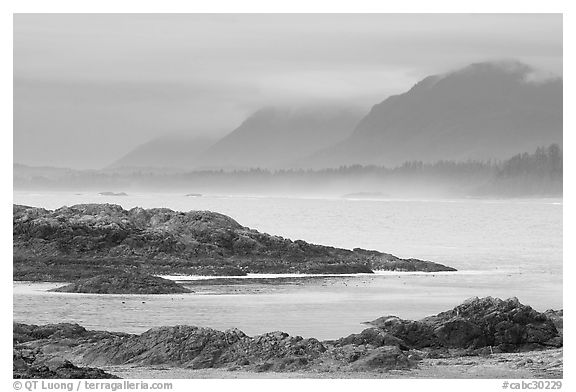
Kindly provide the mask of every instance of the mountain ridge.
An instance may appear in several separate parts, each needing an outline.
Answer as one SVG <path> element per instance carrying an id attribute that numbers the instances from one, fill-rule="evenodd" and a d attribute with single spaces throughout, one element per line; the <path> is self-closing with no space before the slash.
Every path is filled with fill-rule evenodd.
<path id="1" fill-rule="evenodd" d="M 234 130 L 225 136 L 204 152 L 202 160 L 201 168 L 249 168 L 253 167 L 270 168 L 292 167 L 297 161 L 319 150 L 346 138 L 363 115 L 359 110 L 346 107 L 277 107 L 269 106 L 256 111 Z"/>
<path id="2" fill-rule="evenodd" d="M 426 162 L 443 159 L 502 159 L 519 151 L 530 151 L 541 145 L 556 143 L 562 144 L 562 78 L 546 75 L 527 65 L 517 62 L 487 62 L 472 64 L 461 69 L 443 74 L 428 76 L 417 83 L 404 93 L 391 96 L 373 106 L 346 140 L 308 157 L 301 166 L 310 167 L 333 167 L 352 164 L 374 164 L 395 165 L 407 160 L 418 160 Z"/>
<path id="3" fill-rule="evenodd" d="M 395 166 L 407 161 L 474 160 L 505 159 L 521 151 L 532 151 L 541 145 L 562 144 L 562 77 L 546 73 L 518 61 L 507 60 L 475 63 L 459 69 L 425 77 L 401 94 L 392 95 L 375 105 L 365 114 L 356 108 L 335 105 L 287 106 L 266 106 L 250 115 L 236 128 L 220 138 L 164 137 L 140 145 L 110 166 L 110 170 L 153 168 L 196 170 L 222 169 L 227 170 L 259 168 L 264 169 L 287 169 L 294 168 L 315 169 L 357 164 Z"/>

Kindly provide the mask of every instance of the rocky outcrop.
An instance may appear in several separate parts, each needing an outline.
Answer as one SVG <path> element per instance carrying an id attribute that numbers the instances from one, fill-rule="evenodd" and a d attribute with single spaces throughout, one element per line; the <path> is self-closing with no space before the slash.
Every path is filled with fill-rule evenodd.
<path id="1" fill-rule="evenodd" d="M 492 352 L 509 352 L 548 347 L 562 347 L 562 339 L 554 322 L 547 314 L 538 312 L 529 306 L 521 304 L 517 298 L 503 300 L 486 296 L 485 298 L 472 298 L 451 310 L 418 321 L 404 320 L 394 316 L 386 316 L 367 323 L 399 339 L 406 345 L 413 348 L 456 348 L 482 351 L 482 348 L 490 347 Z"/>
<path id="2" fill-rule="evenodd" d="M 561 337 L 563 334 L 563 311 L 562 309 L 558 310 L 549 309 L 544 312 L 545 315 L 553 321 Z"/>
<path id="3" fill-rule="evenodd" d="M 160 364 L 197 369 L 236 366 L 244 366 L 256 370 L 286 370 L 290 368 L 302 368 L 319 358 L 326 349 L 318 340 L 299 337 L 292 337 L 282 331 L 251 337 L 236 329 L 222 331 L 191 326 L 168 327 L 154 328 L 142 334 L 108 340 L 97 346 L 87 349 L 82 356 L 85 362 L 96 365 L 112 364 L 117 365 L 156 365 Z"/>
<path id="4" fill-rule="evenodd" d="M 271 371 L 296 371 L 342 369 L 353 371 L 376 371 L 414 367 L 416 362 L 396 346 L 348 345 L 344 347 L 336 347 L 329 342 L 321 342 L 316 339 L 290 335 L 279 331 L 251 337 L 236 329 L 220 331 L 209 328 L 182 325 L 178 326 L 153 328 L 139 335 L 109 333 L 97 331 L 88 331 L 79 325 L 61 324 L 45 326 L 30 326 L 15 323 L 15 350 L 26 353 L 34 352 L 38 358 L 47 358 L 51 361 L 65 363 L 75 362 L 86 366 L 153 366 L 157 365 L 195 369 L 220 368 L 260 372 Z M 34 362 L 39 366 L 43 363 L 44 359 Z"/>
<path id="5" fill-rule="evenodd" d="M 147 274 L 132 272 L 124 272 L 120 271 L 114 274 L 99 275 L 92 278 L 82 279 L 65 286 L 50 290 L 56 292 L 79 293 L 104 294 L 168 294 L 189 293 L 189 290 L 173 281 L 159 277 L 153 276 Z"/>
<path id="6" fill-rule="evenodd" d="M 342 346 L 353 345 L 357 346 L 364 345 L 371 345 L 376 347 L 385 346 L 395 346 L 407 350 L 408 348 L 407 344 L 401 339 L 393 335 L 378 328 L 369 328 L 362 331 L 361 333 L 349 335 L 348 337 L 342 338 L 334 342 L 336 346 Z"/>
<path id="7" fill-rule="evenodd" d="M 299 240 L 292 240 L 259 232 L 242 226 L 230 217 L 209 211 L 178 212 L 163 208 L 150 209 L 134 208 L 128 211 L 114 204 L 81 204 L 52 211 L 39 208 L 13 205 L 14 280 L 72 281 L 118 270 L 139 269 L 150 274 L 244 275 L 248 273 L 354 273 L 378 270 L 417 271 L 452 271 L 455 269 L 436 263 L 414 259 L 403 259 L 384 253 L 359 249 L 349 250 L 312 244 Z"/>
<path id="8" fill-rule="evenodd" d="M 66 323 L 39 326 L 13 323 L 13 378 L 58 378 L 65 379 L 72 378 L 76 379 L 83 378 L 118 378 L 113 375 L 92 367 L 79 367 L 63 357 L 62 352 L 71 352 L 77 347 L 84 345 L 98 344 L 114 336 L 121 336 L 125 334 L 118 334 L 102 331 L 89 331 L 79 325 Z"/>
<path id="9" fill-rule="evenodd" d="M 53 357 L 35 356 L 36 353 L 30 350 L 15 350 L 13 352 L 13 378 L 16 379 L 117 379 L 118 377 L 97 368 L 76 366 L 69 361 L 58 357 Z"/>
<path id="10" fill-rule="evenodd" d="M 376 326 L 341 339 L 326 341 L 289 335 L 283 332 L 273 332 L 251 337 L 236 329 L 220 331 L 209 328 L 182 325 L 178 326 L 153 328 L 139 335 L 88 330 L 76 324 L 34 325 L 14 324 L 15 371 L 23 367 L 22 361 L 39 366 L 49 363 L 62 364 L 68 369 L 72 363 L 85 366 L 154 366 L 158 365 L 196 369 L 219 368 L 260 372 L 271 371 L 387 371 L 413 368 L 425 358 L 447 358 L 515 351 L 538 350 L 561 346 L 562 342 L 552 320 L 515 299 L 504 300 L 489 298 L 472 299 L 449 311 L 418 321 L 408 321 L 389 316 L 370 322 Z M 25 359 L 33 357 L 33 361 Z"/>
<path id="11" fill-rule="evenodd" d="M 363 357 L 362 357 L 354 362 L 351 367 L 354 370 L 366 370 L 385 369 L 389 370 L 394 369 L 407 369 L 413 367 L 414 364 L 405 353 L 395 346 L 384 346 L 376 348 Z"/>

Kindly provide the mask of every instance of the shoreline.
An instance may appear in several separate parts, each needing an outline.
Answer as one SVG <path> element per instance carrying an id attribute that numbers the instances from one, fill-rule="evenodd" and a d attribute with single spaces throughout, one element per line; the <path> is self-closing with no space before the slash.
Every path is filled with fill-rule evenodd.
<path id="1" fill-rule="evenodd" d="M 563 378 L 563 310 L 539 312 L 513 298 L 503 300 L 491 297 L 469 299 L 452 309 L 418 320 L 401 319 L 395 316 L 383 316 L 365 323 L 368 327 L 360 332 L 336 339 L 322 340 L 293 335 L 279 331 L 250 336 L 236 328 L 223 330 L 189 325 L 155 327 L 139 334 L 86 329 L 82 325 L 66 323 L 37 325 L 13 323 L 14 378 L 76 378 L 80 373 L 90 378 L 106 378 L 117 377 L 140 378 L 143 373 L 148 378 L 430 378 Z"/>
<path id="2" fill-rule="evenodd" d="M 329 273 L 323 274 L 316 274 L 282 273 L 275 274 L 259 273 L 249 273 L 245 275 L 238 276 L 222 275 L 155 275 L 162 278 L 177 281 L 213 280 L 216 279 L 285 279 L 296 278 L 349 277 L 364 277 L 387 276 L 416 276 L 451 275 L 492 275 L 514 273 L 518 272 L 513 270 L 467 270 L 445 271 L 430 272 L 422 271 L 401 271 L 379 270 L 374 270 L 374 273 L 353 273 L 333 274 Z"/>
<path id="3" fill-rule="evenodd" d="M 420 271 L 399 271 L 377 270 L 372 273 L 348 273 L 338 274 L 328 273 L 324 274 L 286 273 L 280 273 L 276 274 L 268 273 L 248 273 L 244 275 L 151 275 L 158 277 L 178 282 L 198 281 L 221 280 L 225 279 L 230 280 L 241 280 L 276 279 L 280 280 L 287 279 L 326 278 L 380 277 L 399 276 L 428 276 L 433 277 L 437 275 L 442 276 L 475 275 L 490 275 L 513 274 L 519 274 L 518 270 L 506 269 L 508 270 L 467 270 L 445 271 L 432 272 Z M 74 282 L 71 280 L 66 281 L 32 280 L 27 280 L 13 279 L 13 284 L 60 284 L 65 285 Z"/>
<path id="4" fill-rule="evenodd" d="M 524 290 L 520 284 L 526 280 L 524 275 L 516 274 L 510 277 L 504 275 L 407 275 L 400 278 L 384 276 L 283 279 L 237 279 L 191 281 L 181 283 L 196 293 L 169 295 L 92 294 L 47 292 L 66 283 L 13 282 L 14 316 L 16 321 L 28 323 L 56 323 L 65 320 L 96 328 L 138 333 L 155 326 L 194 322 L 220 329 L 237 327 L 253 335 L 273 330 L 285 330 L 292 334 L 330 339 L 359 331 L 359 323 L 379 314 L 393 314 L 404 318 L 417 319 L 434 314 L 457 305 L 460 299 L 476 296 L 493 295 L 502 298 L 516 296 L 539 311 L 563 308 L 556 285 L 549 285 L 543 290 Z M 340 317 L 338 325 L 325 325 L 325 320 Z M 142 312 L 153 312 L 148 322 L 141 318 Z M 307 322 L 301 324 L 297 321 L 301 318 Z M 44 309 L 49 313 L 38 315 Z M 255 309 L 263 309 L 264 315 Z"/>

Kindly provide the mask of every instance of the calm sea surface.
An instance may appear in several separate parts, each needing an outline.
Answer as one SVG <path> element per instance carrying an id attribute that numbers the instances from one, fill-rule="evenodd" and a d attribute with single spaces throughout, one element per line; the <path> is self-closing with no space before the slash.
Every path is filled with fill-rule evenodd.
<path id="1" fill-rule="evenodd" d="M 402 257 L 415 257 L 439 262 L 460 269 L 457 273 L 427 274 L 384 274 L 338 277 L 285 277 L 277 279 L 245 279 L 214 283 L 185 282 L 195 293 L 183 295 L 144 296 L 47 293 L 47 289 L 59 286 L 52 283 L 14 283 L 14 320 L 28 323 L 77 322 L 87 327 L 140 333 L 153 326 L 181 324 L 208 326 L 220 329 L 238 327 L 250 335 L 276 330 L 324 339 L 338 337 L 362 330 L 361 323 L 390 313 L 406 318 L 419 318 L 445 310 L 472 296 L 515 297 L 539 310 L 562 307 L 562 199 L 511 200 L 359 200 L 213 196 L 187 197 L 181 194 L 132 194 L 123 197 L 101 196 L 95 194 L 14 192 L 14 203 L 49 208 L 81 203 L 115 203 L 125 207 L 166 207 L 178 210 L 212 210 L 229 215 L 243 225 L 265 232 L 310 242 L 347 248 L 359 247 L 387 252 Z"/>

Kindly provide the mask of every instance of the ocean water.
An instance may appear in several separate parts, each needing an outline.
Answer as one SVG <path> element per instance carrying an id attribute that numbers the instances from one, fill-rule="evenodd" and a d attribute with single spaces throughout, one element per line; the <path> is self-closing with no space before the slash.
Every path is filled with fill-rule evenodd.
<path id="1" fill-rule="evenodd" d="M 183 324 L 206 326 L 222 329 L 237 327 L 251 335 L 279 329 L 297 335 L 328 339 L 363 330 L 362 323 L 390 313 L 406 318 L 419 318 L 451 308 L 472 296 L 516 297 L 538 310 L 562 307 L 562 199 L 503 200 L 367 200 L 261 197 L 210 195 L 186 198 L 183 194 L 132 194 L 122 197 L 58 192 L 50 193 L 14 192 L 14 203 L 50 208 L 80 203 L 115 203 L 126 207 L 166 207 L 178 210 L 212 210 L 231 216 L 243 225 L 265 232 L 310 242 L 347 248 L 361 247 L 391 253 L 401 257 L 414 257 L 435 261 L 458 268 L 457 273 L 415 274 L 402 273 L 331 277 L 309 277 L 285 276 L 274 279 L 236 279 L 215 284 L 210 282 L 182 281 L 196 292 L 183 295 L 139 296 L 50 293 L 45 291 L 59 284 L 14 282 L 14 320 L 28 323 L 77 322 L 87 327 L 140 333 L 153 326 Z"/>

